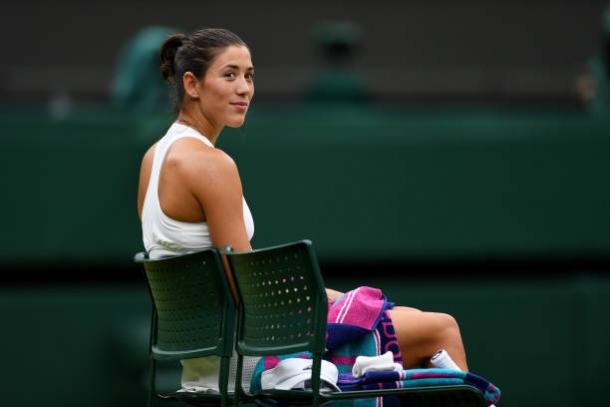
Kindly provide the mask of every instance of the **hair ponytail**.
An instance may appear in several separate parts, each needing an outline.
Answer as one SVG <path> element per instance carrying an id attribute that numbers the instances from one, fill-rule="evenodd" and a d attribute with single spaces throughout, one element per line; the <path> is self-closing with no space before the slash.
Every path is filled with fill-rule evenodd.
<path id="1" fill-rule="evenodd" d="M 176 69 L 175 64 L 175 57 L 178 50 L 184 43 L 187 38 L 185 34 L 174 34 L 167 38 L 161 47 L 160 54 L 160 71 L 163 79 L 168 82 L 175 80 Z"/>

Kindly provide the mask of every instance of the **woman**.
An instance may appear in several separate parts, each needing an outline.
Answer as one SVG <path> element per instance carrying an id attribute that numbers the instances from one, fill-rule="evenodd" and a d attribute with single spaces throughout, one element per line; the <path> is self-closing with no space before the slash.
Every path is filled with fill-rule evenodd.
<path id="1" fill-rule="evenodd" d="M 214 146 L 224 126 L 237 127 L 242 125 L 254 94 L 254 69 L 249 48 L 237 35 L 225 29 L 202 29 L 189 35 L 177 34 L 170 36 L 161 47 L 161 75 L 173 87 L 177 117 L 165 136 L 149 149 L 142 160 L 138 196 L 138 210 L 142 223 L 144 245 L 151 258 L 175 255 L 207 248 L 230 245 L 237 251 L 251 251 L 250 241 L 254 231 L 253 219 L 243 195 L 237 166 L 229 156 Z M 458 326 L 453 318 L 446 314 L 424 312 L 408 307 L 395 307 L 389 311 L 406 368 L 428 365 L 431 356 L 440 349 L 445 349 L 462 370 L 467 370 L 466 359 Z M 329 288 L 328 295 L 331 300 L 342 294 Z M 191 366 L 191 376 L 196 376 L 195 367 Z"/>

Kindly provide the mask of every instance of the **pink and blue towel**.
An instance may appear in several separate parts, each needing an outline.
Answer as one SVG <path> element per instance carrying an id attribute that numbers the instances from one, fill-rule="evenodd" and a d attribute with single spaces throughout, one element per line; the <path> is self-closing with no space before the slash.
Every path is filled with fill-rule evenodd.
<path id="1" fill-rule="evenodd" d="M 394 304 L 388 301 L 379 289 L 363 286 L 347 292 L 342 295 L 333 302 L 329 301 L 329 305 L 327 323 L 327 333 L 326 346 L 329 352 L 331 352 L 356 338 L 373 332 L 380 326 L 380 322 L 387 309 L 393 308 Z"/>
<path id="2" fill-rule="evenodd" d="M 464 384 L 473 386 L 480 390 L 488 404 L 494 404 L 499 401 L 501 394 L 500 390 L 487 380 L 473 373 L 447 369 L 430 368 L 432 369 L 412 369 L 400 371 L 376 372 L 367 372 L 361 377 L 355 377 L 349 373 L 340 373 L 338 383 L 338 387 L 343 391 L 368 390 L 406 388 L 449 385 L 460 385 Z"/>
<path id="3" fill-rule="evenodd" d="M 339 372 L 350 372 L 357 356 L 361 355 L 376 356 L 386 352 L 385 347 L 394 352 L 396 361 L 402 363 L 395 334 L 389 318 L 385 311 L 392 308 L 393 304 L 386 299 L 381 290 L 374 288 L 363 286 L 347 292 L 343 294 L 333 302 L 329 301 L 328 308 L 326 344 L 327 352 L 324 358 L 337 366 Z M 260 376 L 264 370 L 273 368 L 281 360 L 287 357 L 312 357 L 309 352 L 286 355 L 266 356 L 260 360 L 253 373 L 250 390 L 254 393 L 260 389 Z"/>

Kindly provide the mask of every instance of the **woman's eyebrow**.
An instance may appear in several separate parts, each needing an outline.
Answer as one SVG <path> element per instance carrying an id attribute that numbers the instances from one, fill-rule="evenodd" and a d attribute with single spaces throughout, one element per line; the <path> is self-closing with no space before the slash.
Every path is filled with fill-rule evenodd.
<path id="1" fill-rule="evenodd" d="M 225 68 L 240 69 L 239 65 L 233 64 L 229 64 L 225 66 Z M 253 71 L 255 67 L 251 66 L 245 69 L 248 71 Z"/>

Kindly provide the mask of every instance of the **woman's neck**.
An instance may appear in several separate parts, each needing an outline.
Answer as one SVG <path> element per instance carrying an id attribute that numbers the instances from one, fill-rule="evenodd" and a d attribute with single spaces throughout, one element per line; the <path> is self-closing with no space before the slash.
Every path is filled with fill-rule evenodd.
<path id="1" fill-rule="evenodd" d="M 177 122 L 188 126 L 196 130 L 200 133 L 205 137 L 209 139 L 212 144 L 215 145 L 222 128 L 216 129 L 214 125 L 210 123 L 207 119 L 203 114 L 199 114 L 192 112 L 181 110 L 178 115 L 176 120 Z"/>

